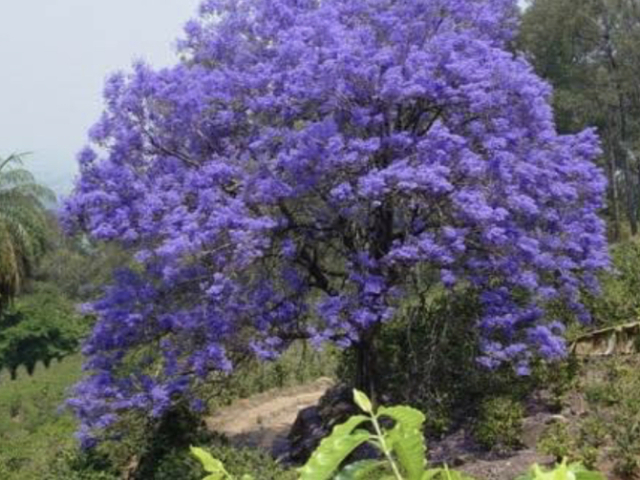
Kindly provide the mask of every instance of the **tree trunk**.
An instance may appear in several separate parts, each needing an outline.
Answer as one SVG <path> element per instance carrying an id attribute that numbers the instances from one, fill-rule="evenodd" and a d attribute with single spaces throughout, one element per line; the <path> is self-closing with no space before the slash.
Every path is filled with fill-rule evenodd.
<path id="1" fill-rule="evenodd" d="M 378 392 L 377 385 L 377 362 L 374 342 L 376 327 L 374 327 L 363 334 L 360 340 L 356 345 L 357 358 L 356 369 L 355 387 L 367 394 L 374 404 L 377 405 L 377 396 Z"/>
<path id="2" fill-rule="evenodd" d="M 620 240 L 621 236 L 621 232 L 619 206 L 619 194 L 616 179 L 616 166 L 614 150 L 612 144 L 610 134 L 607 136 L 608 146 L 606 154 L 607 160 L 607 174 L 609 182 L 609 209 L 611 230 L 610 237 L 611 241 L 616 242 Z"/>

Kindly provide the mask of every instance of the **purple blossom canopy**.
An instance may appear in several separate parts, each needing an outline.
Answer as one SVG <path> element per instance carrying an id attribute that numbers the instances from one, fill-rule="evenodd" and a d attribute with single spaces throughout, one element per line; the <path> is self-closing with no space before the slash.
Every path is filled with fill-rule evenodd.
<path id="1" fill-rule="evenodd" d="M 478 291 L 483 309 L 478 318 L 484 353 L 479 362 L 493 368 L 508 361 L 524 373 L 533 354 L 553 359 L 564 355 L 563 326 L 544 313 L 548 302 L 564 301 L 584 320 L 588 315 L 580 301 L 580 292 L 608 262 L 603 222 L 596 213 L 603 207 L 605 179 L 592 160 L 600 153 L 596 135 L 591 129 L 570 137 L 557 135 L 550 105 L 551 90 L 523 59 L 506 51 L 516 25 L 516 0 L 206 0 L 197 19 L 187 23 L 180 64 L 159 71 L 138 63 L 130 74 L 116 74 L 105 84 L 106 111 L 90 132 L 91 146 L 80 153 L 81 175 L 63 216 L 69 228 L 85 231 L 94 239 L 118 242 L 135 252 L 136 265 L 119 273 L 104 297 L 90 306 L 99 320 L 85 348 L 91 375 L 79 385 L 72 404 L 83 420 L 81 435 L 88 445 L 100 430 L 116 421 L 118 412 L 136 407 L 159 416 L 179 394 L 187 393 L 213 370 L 231 370 L 230 350 L 242 340 L 260 357 L 272 358 L 295 337 L 351 345 L 374 325 L 392 318 L 403 297 L 437 285 Z"/>

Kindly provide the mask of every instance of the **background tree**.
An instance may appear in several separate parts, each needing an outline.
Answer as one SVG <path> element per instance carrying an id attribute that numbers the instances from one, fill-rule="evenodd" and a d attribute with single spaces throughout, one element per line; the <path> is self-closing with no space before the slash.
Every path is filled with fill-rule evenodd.
<path id="1" fill-rule="evenodd" d="M 478 328 L 482 339 L 480 363 L 492 368 L 511 362 L 522 375 L 535 355 L 552 361 L 564 355 L 563 325 L 544 314 L 548 303 L 564 302 L 584 321 L 588 316 L 579 299 L 582 287 L 596 288 L 595 272 L 608 264 L 604 227 L 596 212 L 603 206 L 604 178 L 592 162 L 600 151 L 593 131 L 564 136 L 556 133 L 549 101 L 551 91 L 526 62 L 505 50 L 515 31 L 517 2 L 509 0 L 380 1 L 376 0 L 210 0 L 203 2 L 199 18 L 187 24 L 180 64 L 158 72 L 139 64 L 131 74 L 112 76 L 105 89 L 106 112 L 90 133 L 93 146 L 80 153 L 81 177 L 66 207 L 66 224 L 97 239 L 117 243 L 135 253 L 137 264 L 118 273 L 116 281 L 92 307 L 99 320 L 85 350 L 92 375 L 79 385 L 71 404 L 83 420 L 80 436 L 90 446 L 101 430 L 117 422 L 119 412 L 135 409 L 159 416 L 178 398 L 195 391 L 211 371 L 229 372 L 235 353 L 249 350 L 264 359 L 274 358 L 294 339 L 307 338 L 318 344 L 329 341 L 357 350 L 359 387 L 375 392 L 376 355 L 372 345 L 380 324 L 394 317 L 404 302 L 422 299 L 436 289 L 454 289 L 478 298 L 478 315 L 468 328 Z"/>
<path id="2" fill-rule="evenodd" d="M 638 154 L 640 150 L 640 88 L 638 77 L 640 70 L 640 54 L 637 47 L 640 37 L 640 5 L 634 0 L 534 0 L 524 14 L 520 38 L 520 48 L 525 51 L 540 75 L 550 80 L 555 90 L 554 103 L 559 129 L 564 132 L 576 132 L 588 126 L 597 126 L 602 137 L 605 154 L 603 161 L 609 182 L 608 216 L 610 220 L 612 238 L 616 240 L 621 237 L 621 221 L 627 222 L 633 235 L 637 234 L 640 211 L 640 166 Z"/>
<path id="3" fill-rule="evenodd" d="M 22 155 L 12 155 L 0 162 L 0 315 L 9 302 L 18 293 L 26 278 L 32 271 L 36 261 L 44 251 L 48 239 L 49 225 L 45 206 L 55 202 L 55 194 L 36 182 L 32 174 L 22 167 Z"/>

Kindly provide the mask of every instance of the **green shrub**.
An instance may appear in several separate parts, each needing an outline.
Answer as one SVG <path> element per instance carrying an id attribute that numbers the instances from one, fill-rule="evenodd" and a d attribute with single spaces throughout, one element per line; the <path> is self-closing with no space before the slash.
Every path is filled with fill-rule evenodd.
<path id="1" fill-rule="evenodd" d="M 640 244 L 637 239 L 617 244 L 611 248 L 614 271 L 601 275 L 602 294 L 589 299 L 588 306 L 598 324 L 603 325 L 613 325 L 626 323 L 638 319 L 640 315 L 640 297 L 638 293 L 640 289 Z"/>
<path id="2" fill-rule="evenodd" d="M 640 378 L 637 373 L 638 369 L 637 360 L 632 357 L 614 358 L 595 362 L 590 368 L 590 374 L 583 387 L 585 396 L 593 413 L 590 418 L 584 420 L 580 427 L 580 440 L 579 451 L 583 451 L 584 462 L 593 461 L 595 449 L 601 451 L 607 446 L 607 456 L 618 474 L 629 477 L 640 473 Z"/>
<path id="3" fill-rule="evenodd" d="M 616 423 L 614 441 L 614 446 L 611 452 L 611 456 L 614 461 L 614 467 L 617 473 L 625 477 L 632 477 L 637 473 L 640 468 L 640 419 L 637 417 L 625 417 L 619 416 L 614 420 Z"/>
<path id="4" fill-rule="evenodd" d="M 487 449 L 501 451 L 509 451 L 514 449 L 521 445 L 522 429 L 522 425 L 524 414 L 524 409 L 521 403 L 509 397 L 497 397 L 485 400 L 481 406 L 478 419 L 474 428 L 474 437 L 481 446 Z"/>
<path id="5" fill-rule="evenodd" d="M 242 475 L 249 475 L 258 480 L 294 480 L 298 478 L 295 470 L 287 470 L 279 465 L 267 454 L 251 449 L 239 449 L 231 447 L 219 441 L 206 449 L 209 452 L 224 465 L 226 470 L 231 477 L 242 478 Z M 202 467 L 196 463 L 192 457 L 190 457 L 191 461 L 197 468 L 193 471 L 197 472 L 197 476 L 193 477 L 196 480 L 202 479 Z M 178 477 L 165 477 L 169 480 L 174 480 Z"/>
<path id="6" fill-rule="evenodd" d="M 427 431 L 431 436 L 438 436 L 447 432 L 454 423 L 457 412 L 462 417 L 469 406 L 466 399 L 475 398 L 482 389 L 481 384 L 484 379 L 476 361 L 478 354 L 476 331 L 471 327 L 477 311 L 472 297 L 447 293 L 443 291 L 425 297 L 411 299 L 402 307 L 394 320 L 380 327 L 374 349 L 377 361 L 375 374 L 378 397 L 389 403 L 411 405 L 426 413 Z M 343 353 L 338 370 L 338 378 L 347 384 L 355 385 L 357 353 L 351 348 Z"/>
<path id="7" fill-rule="evenodd" d="M 18 298 L 12 308 L 0 318 L 0 371 L 4 368 L 10 372 L 12 379 L 16 378 L 18 367 L 25 366 L 27 373 L 32 374 L 37 363 L 41 362 L 47 367 L 53 359 L 61 359 L 76 352 L 82 338 L 88 331 L 88 325 L 76 312 L 75 305 L 69 300 L 54 286 L 40 283 L 31 293 Z"/>
<path id="8" fill-rule="evenodd" d="M 117 480 L 121 479 L 120 473 L 115 470 L 107 458 L 94 452 L 81 452 L 75 448 L 69 448 L 63 452 L 54 459 L 49 470 L 42 476 L 42 480 Z"/>
<path id="9" fill-rule="evenodd" d="M 440 437 L 476 417 L 480 403 L 495 396 L 506 396 L 523 401 L 538 388 L 543 387 L 551 392 L 556 408 L 564 401 L 565 394 L 572 388 L 576 373 L 575 360 L 547 366 L 542 363 L 536 364 L 532 375 L 526 377 L 518 376 L 510 366 L 490 372 L 476 363 L 479 353 L 476 320 L 479 306 L 472 292 L 463 289 L 459 291 L 435 291 L 422 299 L 413 298 L 401 307 L 394 320 L 381 326 L 374 346 L 377 362 L 375 370 L 377 383 L 377 397 L 385 402 L 410 405 L 426 414 L 426 430 L 429 437 Z M 338 368 L 338 378 L 347 384 L 354 385 L 356 378 L 356 351 L 345 350 Z"/>
<path id="10" fill-rule="evenodd" d="M 574 355 L 570 355 L 566 360 L 549 363 L 538 362 L 533 369 L 531 381 L 531 389 L 543 390 L 548 394 L 547 405 L 551 410 L 559 413 L 565 405 L 567 396 L 570 392 L 574 391 L 578 383 L 580 370 L 580 364 L 578 359 Z"/>
<path id="11" fill-rule="evenodd" d="M 572 456 L 575 450 L 575 440 L 571 433 L 567 424 L 560 422 L 555 422 L 547 427 L 543 433 L 538 443 L 538 450 L 545 454 L 554 456 L 559 462 L 564 458 Z"/>

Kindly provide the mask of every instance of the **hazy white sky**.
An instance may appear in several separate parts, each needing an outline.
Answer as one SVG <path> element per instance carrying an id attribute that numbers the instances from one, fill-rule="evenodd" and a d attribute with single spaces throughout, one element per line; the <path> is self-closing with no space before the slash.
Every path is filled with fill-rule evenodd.
<path id="1" fill-rule="evenodd" d="M 41 180 L 60 190 L 68 190 L 75 172 L 75 154 L 85 142 L 87 128 L 99 117 L 101 110 L 101 93 L 104 80 L 110 72 L 128 67 L 134 59 L 144 59 L 157 66 L 174 62 L 174 42 L 181 34 L 183 25 L 196 11 L 200 0 L 0 0 L 0 156 L 22 151 L 33 151 L 27 163 Z"/>

